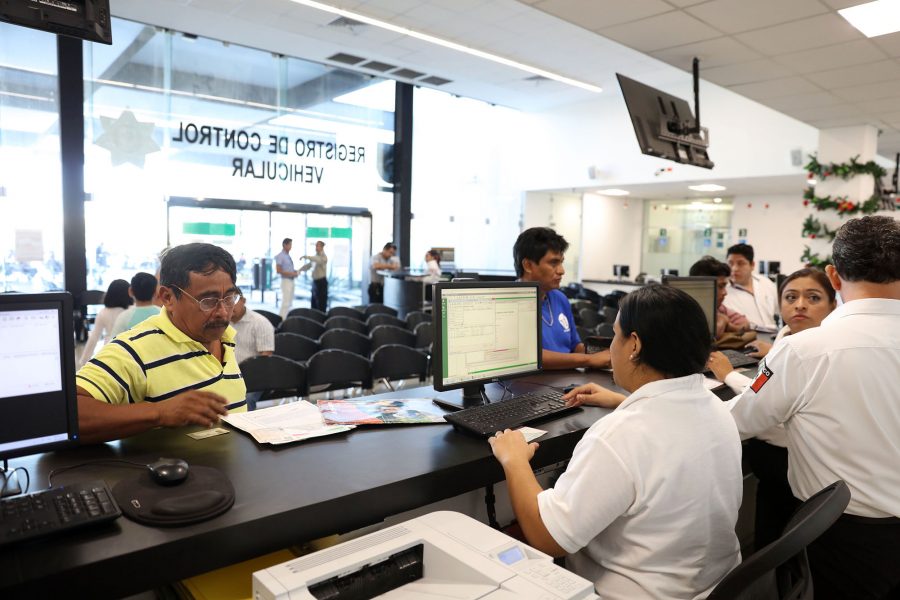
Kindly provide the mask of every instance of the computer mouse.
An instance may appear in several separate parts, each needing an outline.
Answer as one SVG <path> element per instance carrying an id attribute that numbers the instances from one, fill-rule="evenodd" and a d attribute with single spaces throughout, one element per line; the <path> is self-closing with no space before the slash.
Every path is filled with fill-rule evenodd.
<path id="1" fill-rule="evenodd" d="M 189 466 L 187 462 L 181 459 L 165 458 L 160 459 L 147 465 L 152 479 L 158 484 L 166 486 L 171 486 L 176 485 L 182 482 L 187 478 L 189 471 Z"/>
<path id="2" fill-rule="evenodd" d="M 569 393 L 570 392 L 577 387 L 579 387 L 575 384 L 569 384 L 563 388 L 563 392 L 565 393 Z"/>

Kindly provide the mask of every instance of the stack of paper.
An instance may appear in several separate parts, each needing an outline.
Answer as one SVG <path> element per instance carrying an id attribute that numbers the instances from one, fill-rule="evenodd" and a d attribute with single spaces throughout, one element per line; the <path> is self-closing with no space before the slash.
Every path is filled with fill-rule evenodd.
<path id="1" fill-rule="evenodd" d="M 249 433 L 258 443 L 281 444 L 299 441 L 346 431 L 353 429 L 353 425 L 327 425 L 317 407 L 303 400 L 243 413 L 236 413 L 221 417 L 224 422 Z"/>

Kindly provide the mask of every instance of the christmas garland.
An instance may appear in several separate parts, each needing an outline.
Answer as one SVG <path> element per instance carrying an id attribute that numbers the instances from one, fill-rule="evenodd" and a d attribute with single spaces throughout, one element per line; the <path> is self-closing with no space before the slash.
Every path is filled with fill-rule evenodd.
<path id="1" fill-rule="evenodd" d="M 816 197 L 814 187 L 808 187 L 803 194 L 803 205 L 808 206 L 811 204 L 819 211 L 830 209 L 834 209 L 841 215 L 852 215 L 857 213 L 870 214 L 878 211 L 882 203 L 882 199 L 877 195 L 874 194 L 864 201 L 860 202 L 854 202 L 850 200 L 845 196 L 834 197 L 830 196 L 820 197 Z"/>
<path id="2" fill-rule="evenodd" d="M 818 161 L 816 155 L 809 155 L 810 162 L 804 167 L 809 174 L 821 180 L 834 176 L 846 180 L 857 175 L 868 174 L 876 178 L 881 178 L 887 174 L 886 170 L 871 160 L 865 163 L 858 162 L 859 155 L 851 158 L 849 163 L 835 163 L 823 164 Z"/>
<path id="3" fill-rule="evenodd" d="M 805 250 L 800 260 L 808 267 L 812 267 L 824 270 L 825 266 L 832 264 L 832 255 L 827 255 L 823 260 L 818 253 L 812 253 L 809 246 L 804 246 Z"/>
<path id="4" fill-rule="evenodd" d="M 819 220 L 810 215 L 806 219 L 803 224 L 802 236 L 812 239 L 818 239 L 816 238 L 826 239 L 829 241 L 833 241 L 836 235 L 836 230 L 829 229 L 827 225 L 823 225 Z"/>

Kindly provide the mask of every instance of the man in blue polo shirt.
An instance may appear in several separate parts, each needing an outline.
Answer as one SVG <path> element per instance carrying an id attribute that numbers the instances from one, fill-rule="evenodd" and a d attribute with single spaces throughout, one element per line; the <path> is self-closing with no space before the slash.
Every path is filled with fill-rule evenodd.
<path id="1" fill-rule="evenodd" d="M 586 354 L 584 345 L 578 335 L 568 298 L 558 289 L 565 270 L 563 266 L 564 255 L 569 243 L 552 229 L 543 227 L 534 227 L 522 232 L 515 243 L 513 250 L 516 272 L 519 280 L 538 283 L 540 288 L 542 328 L 542 360 L 544 369 L 572 369 L 580 367 L 610 368 L 610 356 L 607 350 L 592 354 Z"/>

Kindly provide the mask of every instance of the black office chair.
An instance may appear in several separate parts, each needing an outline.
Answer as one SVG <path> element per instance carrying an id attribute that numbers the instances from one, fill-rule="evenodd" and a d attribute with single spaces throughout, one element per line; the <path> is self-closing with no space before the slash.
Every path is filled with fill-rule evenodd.
<path id="1" fill-rule="evenodd" d="M 367 358 L 370 354 L 371 344 L 369 337 L 348 329 L 337 328 L 326 330 L 322 335 L 319 340 L 322 349 L 330 349 L 335 348 L 349 351 Z"/>
<path id="2" fill-rule="evenodd" d="M 306 370 L 303 364 L 285 357 L 272 355 L 273 356 L 255 356 L 244 360 L 239 366 L 248 394 L 248 410 L 255 410 L 257 396 L 259 400 L 307 395 Z"/>
<path id="3" fill-rule="evenodd" d="M 369 359 L 345 350 L 337 349 L 326 349 L 316 353 L 307 363 L 307 384 L 310 392 L 321 392 L 359 387 L 365 390 L 372 389 L 372 371 Z"/>
<path id="4" fill-rule="evenodd" d="M 303 362 L 307 361 L 310 357 L 321 349 L 319 342 L 315 340 L 299 334 L 287 332 L 283 332 L 275 334 L 275 343 L 274 354 L 288 358 L 296 361 Z"/>
<path id="5" fill-rule="evenodd" d="M 580 338 L 583 342 L 587 337 L 595 336 L 597 332 L 593 329 L 589 329 L 579 325 L 580 326 L 576 326 L 576 330 Z"/>
<path id="6" fill-rule="evenodd" d="M 372 380 L 382 380 L 392 392 L 395 388 L 390 382 L 416 377 L 423 383 L 426 379 L 428 372 L 428 362 L 427 357 L 424 353 L 404 345 L 394 344 L 387 344 L 377 348 L 372 354 L 371 360 L 372 366 Z"/>
<path id="7" fill-rule="evenodd" d="M 371 315 L 367 318 L 366 323 L 369 331 L 371 331 L 376 327 L 382 325 L 390 325 L 404 329 L 409 328 L 406 321 L 395 316 L 381 313 Z"/>
<path id="8" fill-rule="evenodd" d="M 318 339 L 325 330 L 325 326 L 317 321 L 303 317 L 288 317 L 281 325 L 278 332 L 294 333 L 299 334 L 312 339 Z"/>
<path id="9" fill-rule="evenodd" d="M 601 318 L 595 307 L 589 308 L 582 308 L 577 312 L 575 320 L 576 320 L 576 324 L 588 329 L 595 329 L 601 322 Z"/>
<path id="10" fill-rule="evenodd" d="M 365 306 L 363 310 L 364 314 L 367 318 L 376 314 L 387 314 L 395 317 L 399 314 L 397 310 L 380 303 L 372 303 Z"/>
<path id="11" fill-rule="evenodd" d="M 316 321 L 323 324 L 327 318 L 326 313 L 317 309 L 306 307 L 301 307 L 299 308 L 293 309 L 288 313 L 287 317 L 304 317 Z"/>
<path id="12" fill-rule="evenodd" d="M 613 323 L 607 323 L 605 322 L 598 325 L 595 330 L 597 336 L 602 337 L 606 337 L 611 338 L 615 335 Z"/>
<path id="13" fill-rule="evenodd" d="M 77 341 L 85 343 L 88 337 L 88 332 L 92 327 L 95 318 L 94 314 L 88 315 L 88 306 L 103 305 L 105 297 L 105 292 L 101 290 L 87 290 L 80 295 L 80 307 L 75 313 L 75 328 Z"/>
<path id="14" fill-rule="evenodd" d="M 283 320 L 280 315 L 265 310 L 259 309 L 252 309 L 257 313 L 261 315 L 267 319 L 271 323 L 273 327 L 277 329 L 281 324 Z"/>
<path id="15" fill-rule="evenodd" d="M 578 290 L 567 286 L 559 289 L 568 299 L 577 299 L 578 294 Z"/>
<path id="16" fill-rule="evenodd" d="M 420 311 L 412 311 L 406 314 L 406 319 L 407 328 L 414 331 L 418 324 L 426 321 L 430 322 L 432 318 L 431 314 Z"/>
<path id="17" fill-rule="evenodd" d="M 372 349 L 374 350 L 386 344 L 399 344 L 414 348 L 416 344 L 416 334 L 405 329 L 388 325 L 380 325 L 372 330 L 369 334 L 372 342 Z"/>
<path id="18" fill-rule="evenodd" d="M 324 325 L 326 330 L 335 329 L 348 329 L 364 335 L 368 335 L 369 330 L 365 322 L 352 317 L 342 316 L 334 316 L 328 318 Z"/>
<path id="19" fill-rule="evenodd" d="M 415 347 L 419 349 L 425 349 L 430 350 L 433 342 L 433 333 L 434 329 L 432 321 L 419 323 L 415 328 L 414 333 L 416 338 Z"/>
<path id="20" fill-rule="evenodd" d="M 600 304 L 601 300 L 600 294 L 593 290 L 588 288 L 582 287 L 577 294 L 577 298 L 588 301 L 595 305 L 595 306 Z"/>
<path id="21" fill-rule="evenodd" d="M 577 313 L 581 310 L 586 308 L 591 309 L 597 312 L 599 305 L 586 300 L 577 300 L 571 303 L 571 308 L 573 313 Z"/>
<path id="22" fill-rule="evenodd" d="M 603 306 L 608 306 L 614 308 L 618 310 L 620 299 L 626 295 L 626 292 L 619 290 L 615 290 L 602 297 L 602 302 Z"/>
<path id="23" fill-rule="evenodd" d="M 603 306 L 601 310 L 604 322 L 612 324 L 615 320 L 618 314 L 618 307 L 614 308 L 609 306 Z"/>
<path id="24" fill-rule="evenodd" d="M 850 492 L 845 482 L 839 480 L 807 499 L 797 510 L 785 528 L 780 538 L 764 547 L 739 565 L 726 576 L 708 596 L 708 600 L 740 600 L 763 599 L 792 600 L 813 600 L 813 588 L 806 551 L 807 546 L 823 534 L 842 514 L 850 501 Z"/>
<path id="25" fill-rule="evenodd" d="M 366 320 L 366 315 L 360 310 L 354 308 L 343 306 L 338 306 L 330 309 L 327 314 L 328 318 L 340 316 L 345 317 L 350 317 L 362 322 Z"/>

